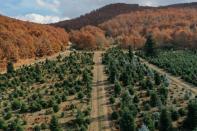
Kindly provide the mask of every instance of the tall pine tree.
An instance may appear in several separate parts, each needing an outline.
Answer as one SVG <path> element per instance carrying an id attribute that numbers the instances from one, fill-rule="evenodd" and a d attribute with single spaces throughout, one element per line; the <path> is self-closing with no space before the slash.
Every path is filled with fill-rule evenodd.
<path id="1" fill-rule="evenodd" d="M 150 57 L 156 56 L 155 44 L 156 46 L 154 39 L 153 41 L 152 35 L 150 35 L 147 37 L 147 41 L 146 41 L 144 49 L 146 57 L 147 56 L 152 56 Z"/>
<path id="2" fill-rule="evenodd" d="M 197 99 L 192 101 L 191 101 L 188 106 L 188 112 L 186 120 L 184 124 L 184 126 L 186 129 L 193 130 L 196 128 L 197 128 Z"/>
<path id="3" fill-rule="evenodd" d="M 123 110 L 123 112 L 121 116 L 120 123 L 120 125 L 121 131 L 135 131 L 136 130 L 134 117 L 133 116 L 132 112 L 127 110 Z"/>
<path id="4" fill-rule="evenodd" d="M 61 128 L 59 127 L 58 118 L 57 117 L 53 115 L 50 123 L 50 130 L 53 131 L 61 131 Z"/>
<path id="5" fill-rule="evenodd" d="M 129 56 L 130 60 L 132 60 L 134 55 L 133 52 L 132 48 L 133 47 L 129 46 Z"/>
<path id="6" fill-rule="evenodd" d="M 7 65 L 7 73 L 13 73 L 14 71 L 14 66 L 12 62 L 8 62 Z"/>
<path id="7" fill-rule="evenodd" d="M 172 129 L 172 122 L 170 114 L 167 109 L 162 109 L 160 117 L 159 130 L 160 131 L 171 131 Z"/>

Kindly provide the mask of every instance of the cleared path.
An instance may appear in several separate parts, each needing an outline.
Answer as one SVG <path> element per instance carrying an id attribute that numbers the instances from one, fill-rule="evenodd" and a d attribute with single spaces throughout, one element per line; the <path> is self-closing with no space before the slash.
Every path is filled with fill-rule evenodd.
<path id="1" fill-rule="evenodd" d="M 107 93 L 106 94 L 106 90 L 109 86 L 106 75 L 104 73 L 104 65 L 102 65 L 102 52 L 98 51 L 96 51 L 94 55 L 94 61 L 95 63 L 93 73 L 93 84 L 92 99 L 92 106 L 91 119 L 91 123 L 89 127 L 89 131 L 111 131 L 110 121 L 109 118 L 111 110 L 109 104 L 108 99 L 109 97 Z"/>

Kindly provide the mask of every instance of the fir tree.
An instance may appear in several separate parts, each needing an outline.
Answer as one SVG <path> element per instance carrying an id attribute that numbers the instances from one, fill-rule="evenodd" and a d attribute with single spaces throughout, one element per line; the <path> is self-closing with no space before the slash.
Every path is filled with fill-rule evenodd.
<path id="1" fill-rule="evenodd" d="M 155 92 L 155 91 L 151 93 L 150 100 L 150 105 L 153 107 L 160 106 L 161 104 L 160 98 L 158 96 Z"/>
<path id="2" fill-rule="evenodd" d="M 119 82 L 117 80 L 115 83 L 114 92 L 116 96 L 119 95 L 120 95 L 121 91 L 121 86 Z"/>
<path id="3" fill-rule="evenodd" d="M 7 65 L 7 73 L 13 73 L 14 71 L 14 66 L 12 62 L 8 62 Z"/>
<path id="4" fill-rule="evenodd" d="M 50 123 L 50 130 L 53 131 L 61 131 L 61 129 L 60 129 L 57 117 L 53 115 Z"/>
<path id="5" fill-rule="evenodd" d="M 197 100 L 194 100 L 190 102 L 188 106 L 188 112 L 187 117 L 185 121 L 184 126 L 186 129 L 195 130 L 193 129 L 197 128 Z"/>
<path id="6" fill-rule="evenodd" d="M 134 118 L 132 114 L 133 113 L 127 110 L 124 110 L 121 116 L 120 123 L 120 125 L 121 131 L 135 131 L 136 130 Z"/>
<path id="7" fill-rule="evenodd" d="M 161 83 L 161 76 L 157 73 L 156 72 L 154 77 L 155 83 L 156 85 L 160 85 Z"/>
<path id="8" fill-rule="evenodd" d="M 172 122 L 170 114 L 167 110 L 168 109 L 162 109 L 160 117 L 159 130 L 162 131 L 170 131 L 172 128 Z"/>
<path id="9" fill-rule="evenodd" d="M 155 130 L 154 123 L 150 115 L 146 114 L 143 121 L 144 121 L 144 122 L 150 131 L 154 131 Z"/>
<path id="10" fill-rule="evenodd" d="M 156 55 L 155 47 L 155 43 L 151 35 L 150 34 L 147 38 L 147 41 L 146 41 L 144 49 L 146 57 L 147 56 L 151 56 L 151 57 Z"/>
<path id="11" fill-rule="evenodd" d="M 132 49 L 131 45 L 130 47 L 129 45 L 129 56 L 130 60 L 132 60 L 134 56 Z"/>

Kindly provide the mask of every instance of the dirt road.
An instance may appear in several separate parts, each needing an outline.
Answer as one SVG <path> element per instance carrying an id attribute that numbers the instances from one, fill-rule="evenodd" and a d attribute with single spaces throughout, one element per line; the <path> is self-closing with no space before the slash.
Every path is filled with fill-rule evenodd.
<path id="1" fill-rule="evenodd" d="M 181 79 L 175 76 L 173 76 L 173 75 L 158 67 L 152 64 L 141 58 L 140 58 L 142 62 L 152 69 L 153 69 L 158 72 L 162 74 L 166 74 L 171 83 L 171 84 L 176 85 L 176 87 L 188 89 L 189 90 L 196 95 L 197 95 L 197 87 L 189 83 L 188 83 Z"/>
<path id="2" fill-rule="evenodd" d="M 95 63 L 93 72 L 94 74 L 93 79 L 94 77 L 93 82 L 92 101 L 92 106 L 91 119 L 91 123 L 89 127 L 89 131 L 111 131 L 110 123 L 109 118 L 111 110 L 110 106 L 108 101 L 109 101 L 108 97 L 109 97 L 106 91 L 106 88 L 107 90 L 109 84 L 108 84 L 106 75 L 104 73 L 104 65 L 102 65 L 102 52 L 97 51 L 94 55 L 94 61 Z"/>

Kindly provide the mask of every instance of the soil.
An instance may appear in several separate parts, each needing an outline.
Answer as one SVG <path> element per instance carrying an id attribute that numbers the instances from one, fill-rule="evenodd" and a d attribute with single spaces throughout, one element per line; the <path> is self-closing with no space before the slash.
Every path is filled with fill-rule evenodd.
<path id="1" fill-rule="evenodd" d="M 102 53 L 104 52 L 96 51 L 94 55 L 94 61 L 95 63 L 93 73 L 93 83 L 92 102 L 91 122 L 91 123 L 89 127 L 89 131 L 109 131 L 113 129 L 111 129 L 110 116 L 112 110 L 109 104 L 109 96 L 106 89 L 110 87 L 110 85 L 107 81 L 107 77 L 104 72 L 104 65 L 102 65 Z"/>

